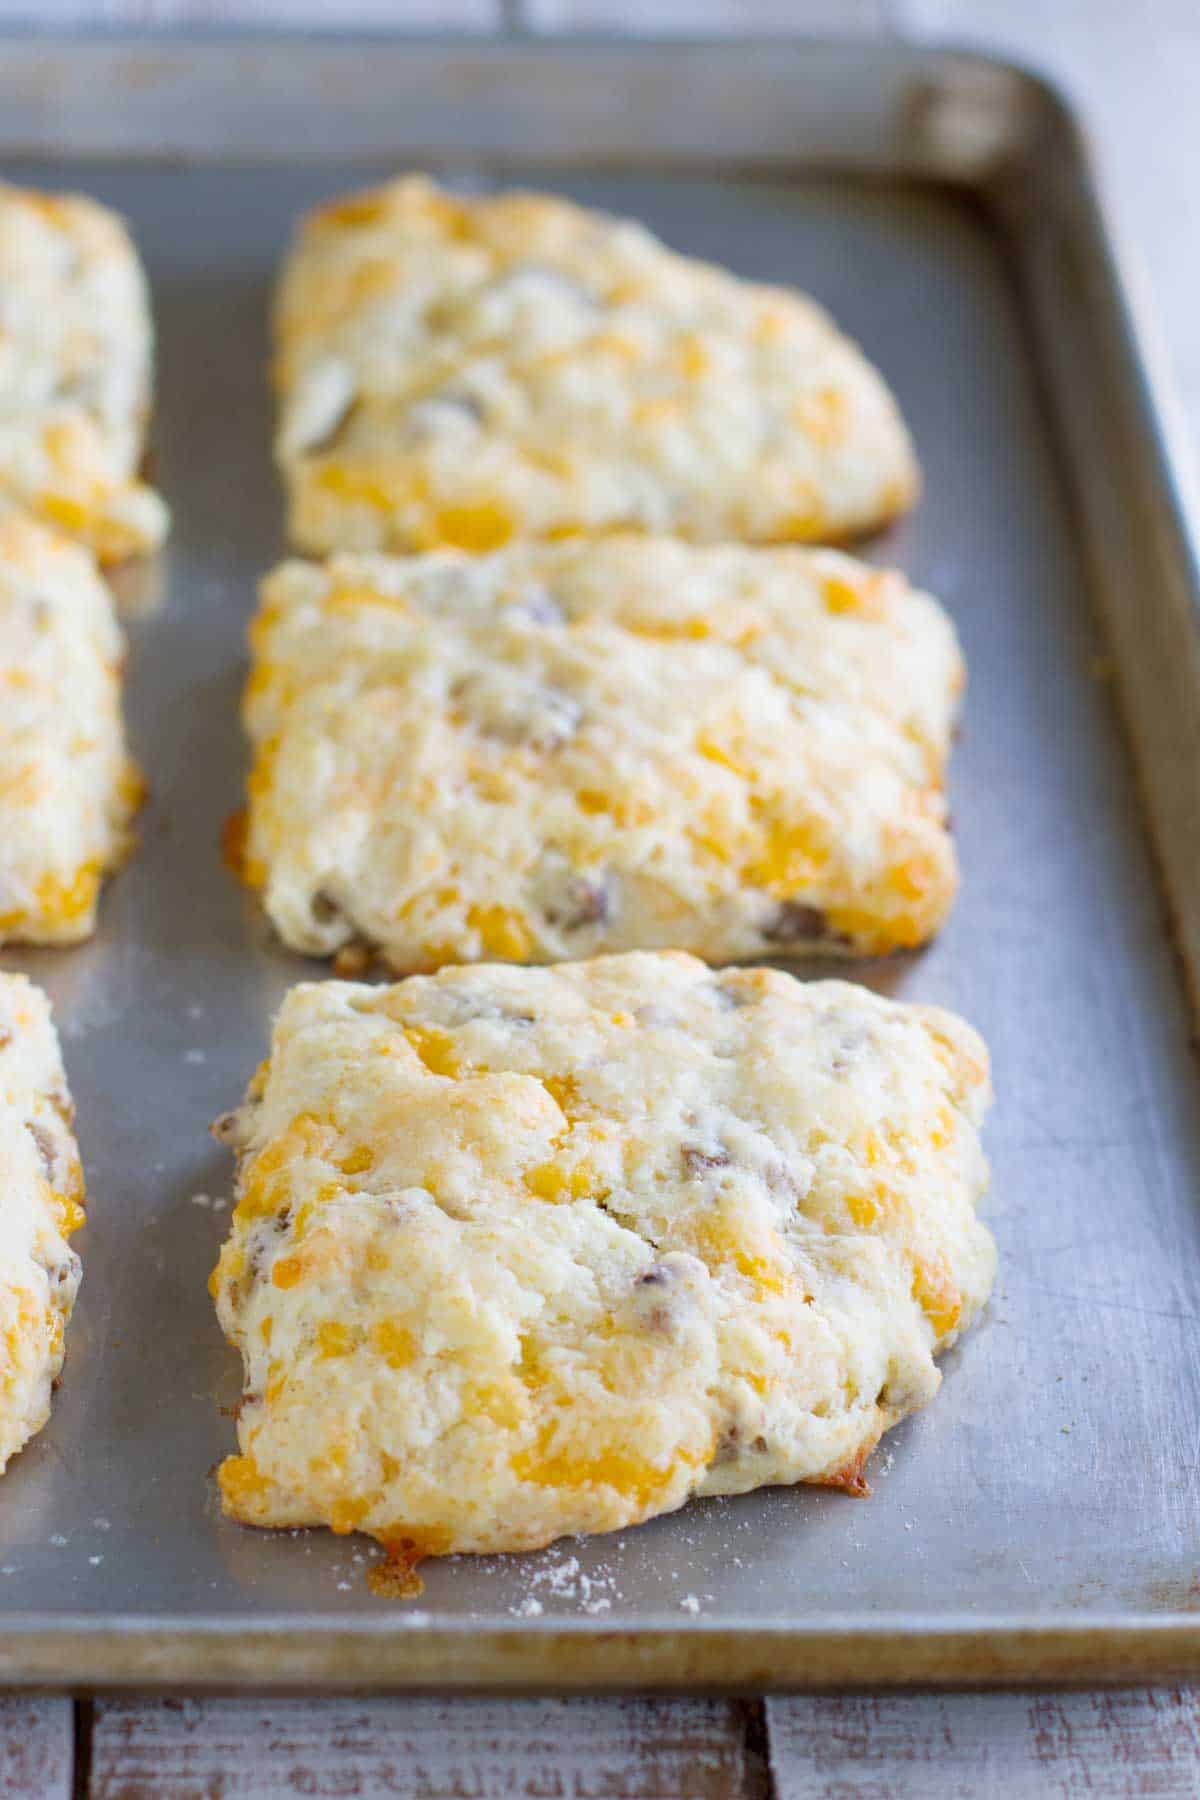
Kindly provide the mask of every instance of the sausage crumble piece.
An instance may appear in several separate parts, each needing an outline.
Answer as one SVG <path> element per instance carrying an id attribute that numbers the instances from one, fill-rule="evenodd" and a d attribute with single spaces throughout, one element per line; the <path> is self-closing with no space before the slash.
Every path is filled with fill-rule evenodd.
<path id="1" fill-rule="evenodd" d="M 487 964 L 377 987 L 331 981 L 292 989 L 243 1110 L 218 1126 L 239 1157 L 233 1226 L 211 1283 L 221 1323 L 246 1365 L 236 1453 L 219 1470 L 225 1510 L 250 1525 L 366 1531 L 399 1556 L 533 1549 L 568 1533 L 613 1531 L 680 1507 L 688 1498 L 805 1481 L 865 1492 L 864 1464 L 883 1432 L 938 1391 L 937 1358 L 974 1320 L 992 1287 L 995 1246 L 975 1212 L 988 1180 L 978 1132 L 990 1095 L 986 1049 L 969 1025 L 939 1009 L 894 1003 L 842 982 L 803 983 L 772 969 L 713 971 L 684 953 L 635 953 L 539 969 Z M 856 1044 L 852 1079 L 841 1066 L 848 1038 Z"/>

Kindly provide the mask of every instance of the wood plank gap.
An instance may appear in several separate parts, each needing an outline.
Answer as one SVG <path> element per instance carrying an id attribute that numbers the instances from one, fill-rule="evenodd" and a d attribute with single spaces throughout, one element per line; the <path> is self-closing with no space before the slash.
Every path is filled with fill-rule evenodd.
<path id="1" fill-rule="evenodd" d="M 765 1702 L 761 1699 L 751 1699 L 738 1703 L 741 1719 L 745 1791 L 750 1800 L 774 1800 L 775 1792 L 770 1760 L 769 1730 Z"/>
<path id="2" fill-rule="evenodd" d="M 88 1800 L 91 1783 L 92 1745 L 94 1714 L 94 1703 L 88 1698 L 79 1698 L 73 1703 L 73 1737 L 72 1800 Z"/>

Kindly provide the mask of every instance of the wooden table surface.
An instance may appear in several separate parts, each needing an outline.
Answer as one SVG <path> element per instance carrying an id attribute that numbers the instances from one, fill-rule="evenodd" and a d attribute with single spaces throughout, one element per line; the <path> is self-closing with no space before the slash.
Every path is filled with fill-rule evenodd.
<path id="1" fill-rule="evenodd" d="M 1200 1796 L 1200 1691 L 1174 1690 L 1057 1694 L 833 1696 L 757 1701 L 698 1699 L 446 1700 L 109 1700 L 75 1703 L 66 1697 L 0 1697 L 0 1798 L 236 1800 L 243 1796 L 397 1796 L 426 1800 L 845 1800 L 861 1794 L 885 1800 L 1023 1800 L 1029 1797 Z M 1047 69 L 1064 82 L 1092 122 L 1118 228 L 1140 254 L 1193 443 L 1200 439 L 1200 333 L 1195 327 L 1200 259 L 1200 104 L 1200 0 L 345 0 L 0 0 L 0 22 L 167 24 L 257 23 L 490 30 L 626 29 L 645 32 L 818 30 L 931 36 L 994 47 Z"/>

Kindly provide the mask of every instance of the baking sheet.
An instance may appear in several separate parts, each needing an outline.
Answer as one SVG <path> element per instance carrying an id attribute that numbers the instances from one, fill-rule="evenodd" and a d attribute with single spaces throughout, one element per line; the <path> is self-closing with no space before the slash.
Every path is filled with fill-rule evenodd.
<path id="1" fill-rule="evenodd" d="M 297 211 L 392 168 L 394 159 L 223 163 L 6 162 L 5 174 L 48 186 L 79 185 L 128 214 L 149 267 L 161 337 L 155 473 L 176 514 L 163 566 L 133 582 L 127 708 L 134 745 L 152 783 L 141 854 L 108 892 L 96 941 L 66 953 L 0 954 L 50 989 L 77 1104 L 91 1209 L 66 1375 L 50 1424 L 0 1486 L 0 1676 L 4 1681 L 619 1685 L 1130 1674 L 1193 1664 L 1200 1639 L 1200 1358 L 1200 1111 L 1183 988 L 1113 694 L 1113 661 L 1094 614 L 1076 507 L 1050 394 L 1039 376 L 1008 240 L 968 192 L 808 173 L 526 167 L 521 178 L 642 218 L 679 248 L 816 293 L 884 369 L 913 428 L 928 483 L 917 515 L 868 547 L 944 598 L 961 631 L 972 679 L 950 790 L 965 881 L 953 923 L 928 953 L 855 970 L 879 991 L 956 1007 L 984 1031 L 994 1055 L 998 1102 L 987 1134 L 1001 1272 L 986 1318 L 946 1360 L 935 1405 L 884 1440 L 868 1502 L 803 1488 L 703 1503 L 638 1530 L 525 1557 L 430 1562 L 420 1599 L 387 1603 L 367 1591 L 371 1545 L 322 1533 L 262 1535 L 220 1519 L 209 1469 L 232 1446 L 240 1364 L 218 1332 L 204 1284 L 229 1219 L 230 1159 L 206 1138 L 207 1121 L 238 1100 L 286 987 L 323 970 L 278 948 L 219 860 L 221 822 L 239 804 L 245 757 L 236 714 L 255 579 L 281 551 L 282 504 L 270 467 L 265 310 L 270 278 Z M 482 166 L 452 179 L 486 186 Z"/>

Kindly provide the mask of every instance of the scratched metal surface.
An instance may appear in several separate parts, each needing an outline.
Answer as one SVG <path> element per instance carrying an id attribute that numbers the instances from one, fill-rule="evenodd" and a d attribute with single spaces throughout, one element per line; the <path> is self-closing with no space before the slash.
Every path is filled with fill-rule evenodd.
<path id="1" fill-rule="evenodd" d="M 1188 1049 L 1188 1017 L 1105 663 L 1046 395 L 1037 377 L 1008 249 L 977 205 L 936 186 L 862 185 L 835 177 L 529 168 L 526 175 L 587 202 L 637 214 L 680 247 L 766 279 L 798 283 L 826 302 L 884 369 L 911 421 L 926 473 L 926 496 L 915 517 L 866 552 L 899 563 L 953 611 L 972 671 L 965 726 L 952 767 L 963 897 L 945 935 L 924 955 L 855 971 L 881 990 L 965 1012 L 985 1033 L 994 1053 L 998 1101 L 988 1132 L 995 1184 L 987 1213 L 1001 1245 L 996 1295 L 984 1320 L 947 1362 L 938 1402 L 890 1437 L 872 1471 L 870 1501 L 798 1489 L 694 1506 L 636 1531 L 518 1559 L 456 1559 L 425 1566 L 426 1594 L 393 1606 L 374 1598 L 363 1580 L 370 1546 L 321 1533 L 263 1535 L 218 1517 L 210 1468 L 233 1445 L 238 1359 L 223 1345 L 204 1286 L 229 1215 L 206 1202 L 229 1196 L 230 1168 L 206 1123 L 235 1100 L 263 1051 L 273 1010 L 292 981 L 320 971 L 270 942 L 253 907 L 221 867 L 217 839 L 245 769 L 237 700 L 255 578 L 281 551 L 281 505 L 268 458 L 267 285 L 300 209 L 390 165 L 339 162 L 203 165 L 10 163 L 5 172 L 48 185 L 78 183 L 131 218 L 152 278 L 161 346 L 155 446 L 157 476 L 176 513 L 159 607 L 131 617 L 127 708 L 153 794 L 139 857 L 109 891 L 97 940 L 65 954 L 0 955 L 47 985 L 58 1011 L 93 1205 L 66 1377 L 49 1427 L 6 1475 L 0 1496 L 0 1669 L 8 1680 L 101 1678 L 80 1645 L 109 1631 L 104 1678 L 154 1678 L 122 1648 L 152 1630 L 173 1646 L 173 1678 L 220 1678 L 258 1627 L 307 1647 L 289 1679 L 329 1680 L 376 1654 L 380 1681 L 404 1686 L 396 1643 L 458 1636 L 462 1679 L 530 1678 L 468 1634 L 549 1635 L 567 1621 L 574 1636 L 566 1679 L 586 1679 L 588 1644 L 612 1632 L 672 1634 L 685 1665 L 733 1685 L 770 1668 L 739 1658 L 756 1634 L 952 1631 L 983 1636 L 1017 1622 L 1106 1630 L 1200 1613 L 1200 1102 Z M 709 1630 L 732 1631 L 722 1667 L 686 1662 Z M 664 1664 L 640 1664 L 635 1680 L 672 1679 Z"/>

